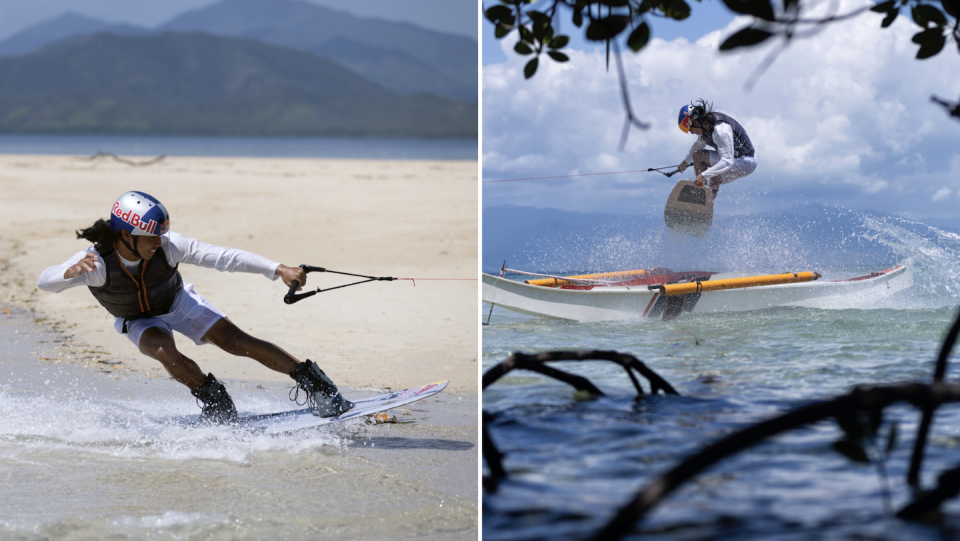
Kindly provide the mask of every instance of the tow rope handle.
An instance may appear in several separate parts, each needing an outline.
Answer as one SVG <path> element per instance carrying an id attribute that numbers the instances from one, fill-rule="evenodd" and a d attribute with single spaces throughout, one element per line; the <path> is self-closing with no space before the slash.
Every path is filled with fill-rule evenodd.
<path id="1" fill-rule="evenodd" d="M 667 166 L 669 167 L 651 168 L 646 171 L 654 171 L 662 174 L 669 178 L 670 177 L 680 172 L 680 168 L 675 166 Z M 675 170 L 668 172 L 664 172 L 663 169 L 671 169 L 671 168 Z"/>
<path id="2" fill-rule="evenodd" d="M 304 270 L 305 274 L 312 272 L 327 272 L 357 277 L 366 278 L 365 280 L 326 289 L 318 288 L 314 291 L 298 294 L 296 292 L 300 284 L 298 280 L 292 280 L 290 289 L 283 299 L 285 304 L 291 305 L 315 294 L 358 284 L 374 281 L 393 281 L 398 279 L 394 277 L 375 277 L 336 271 L 329 270 L 323 267 L 317 267 L 303 264 L 299 266 Z"/>

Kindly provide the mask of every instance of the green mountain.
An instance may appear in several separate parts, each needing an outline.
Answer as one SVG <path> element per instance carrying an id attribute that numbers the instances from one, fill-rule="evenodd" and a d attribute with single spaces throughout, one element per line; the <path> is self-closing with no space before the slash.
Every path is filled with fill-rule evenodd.
<path id="1" fill-rule="evenodd" d="M 245 39 L 197 34 L 166 33 L 140 36 L 100 34 L 68 40 L 25 55 L 0 59 L 0 133 L 87 133 L 199 135 L 247 135 L 477 138 L 477 106 L 424 94 L 398 96 L 331 61 L 311 54 Z"/>
<path id="2" fill-rule="evenodd" d="M 88 35 L 100 32 L 108 32 L 116 34 L 143 34 L 151 32 L 145 28 L 124 24 L 116 24 L 68 12 L 54 18 L 35 24 L 12 36 L 0 42 L 0 57 L 18 55 L 34 51 L 50 43 L 77 35 Z"/>
<path id="3" fill-rule="evenodd" d="M 404 77 L 397 79 L 382 73 L 377 81 L 395 92 L 406 92 L 413 85 L 419 91 L 476 103 L 478 99 L 478 42 L 466 37 L 431 31 L 409 23 L 392 22 L 371 18 L 362 18 L 307 2 L 291 0 L 222 0 L 214 4 L 186 12 L 160 26 L 159 30 L 185 32 L 203 32 L 218 35 L 251 38 L 276 45 L 320 54 L 368 76 L 375 69 L 406 73 L 432 71 L 417 87 L 416 78 Z M 354 48 L 344 48 L 345 42 L 353 42 Z"/>

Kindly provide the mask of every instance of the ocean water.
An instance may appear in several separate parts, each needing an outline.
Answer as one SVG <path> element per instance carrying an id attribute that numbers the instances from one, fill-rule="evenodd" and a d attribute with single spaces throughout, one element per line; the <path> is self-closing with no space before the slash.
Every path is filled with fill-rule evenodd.
<path id="1" fill-rule="evenodd" d="M 174 156 L 282 157 L 357 159 L 413 160 L 477 160 L 478 145 L 476 140 L 442 139 L 412 139 L 293 137 L 215 137 L 147 136 L 73 135 L 0 135 L 0 154 L 61 154 L 91 156 L 103 151 L 123 156 L 158 156 L 164 154 Z"/>
<path id="2" fill-rule="evenodd" d="M 687 314 L 673 321 L 578 323 L 523 315 L 497 307 L 482 331 L 484 372 L 516 351 L 530 353 L 558 349 L 615 350 L 635 355 L 674 386 L 681 395 L 636 397 L 631 383 L 620 366 L 599 362 L 561 362 L 553 366 L 587 377 L 607 395 L 589 400 L 564 384 L 530 372 L 513 371 L 483 391 L 483 410 L 494 415 L 488 434 L 503 453 L 508 479 L 481 496 L 484 540 L 585 539 L 596 533 L 644 486 L 708 444 L 758 422 L 818 400 L 839 396 L 859 385 L 883 385 L 909 381 L 931 382 L 940 344 L 960 306 L 960 236 L 921 224 L 861 215 L 846 241 L 879 256 L 877 260 L 819 267 L 826 279 L 856 276 L 889 267 L 889 256 L 912 267 L 915 285 L 892 296 L 825 308 L 782 308 L 714 315 Z M 946 503 L 941 521 L 921 524 L 896 519 L 892 514 L 913 499 L 905 478 L 920 413 L 905 404 L 886 409 L 881 436 L 897 425 L 896 445 L 884 463 L 886 482 L 877 466 L 853 462 L 831 448 L 843 434 L 835 422 L 823 422 L 780 435 L 715 464 L 662 500 L 633 530 L 632 539 L 936 539 L 960 537 L 960 500 Z M 933 487 L 940 472 L 960 464 L 960 405 L 939 408 L 927 447 L 921 486 Z M 486 322 L 490 305 L 483 305 L 480 316 Z M 946 378 L 955 380 L 959 371 L 951 368 Z"/>
<path id="3" fill-rule="evenodd" d="M 55 346 L 68 338 L 36 324 L 28 309 L 0 306 L 0 539 L 34 540 L 129 539 L 191 540 L 240 539 L 477 539 L 477 398 L 443 393 L 388 412 L 407 424 L 367 425 L 362 419 L 276 436 L 219 426 L 196 427 L 183 422 L 200 411 L 193 398 L 180 384 L 105 364 L 95 370 L 57 361 Z M 242 415 L 292 409 L 286 384 L 224 381 Z M 380 394 L 375 390 L 346 391 L 347 397 Z"/>

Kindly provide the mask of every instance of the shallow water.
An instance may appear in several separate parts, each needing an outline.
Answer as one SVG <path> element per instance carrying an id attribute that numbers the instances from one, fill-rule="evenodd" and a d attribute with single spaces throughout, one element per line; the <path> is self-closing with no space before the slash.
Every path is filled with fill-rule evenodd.
<path id="1" fill-rule="evenodd" d="M 194 400 L 179 384 L 166 380 L 90 370 L 71 365 L 46 362 L 56 333 L 34 325 L 29 312 L 5 306 L 0 313 L 0 515 L 0 539 L 289 539 L 312 538 L 365 539 L 475 539 L 477 535 L 477 456 L 476 397 L 442 394 L 389 412 L 413 424 L 367 426 L 362 420 L 272 437 L 225 427 L 184 426 L 183 418 L 199 412 Z M 226 381 L 242 415 L 290 409 L 286 386 Z"/>
<path id="2" fill-rule="evenodd" d="M 787 308 L 715 315 L 688 314 L 673 321 L 583 324 L 528 316 L 497 308 L 483 331 L 483 371 L 517 351 L 529 353 L 557 349 L 615 350 L 635 355 L 674 386 L 682 396 L 650 396 L 638 399 L 621 367 L 603 362 L 562 362 L 553 366 L 587 377 L 607 395 L 586 400 L 569 386 L 530 372 L 515 371 L 484 390 L 483 409 L 495 415 L 489 434 L 504 454 L 508 478 L 496 491 L 483 493 L 483 539 L 583 539 L 598 531 L 638 490 L 694 452 L 732 432 L 815 400 L 841 395 L 862 384 L 892 384 L 908 380 L 931 381 L 941 339 L 955 317 L 960 298 L 954 281 L 960 268 L 960 246 L 955 235 L 928 228 L 921 237 L 899 224 L 876 222 L 865 239 L 892 248 L 914 271 L 915 285 L 891 297 L 835 306 L 829 309 Z M 833 421 L 784 434 L 714 465 L 662 501 L 635 529 L 646 539 L 845 539 L 858 536 L 874 539 L 936 539 L 960 536 L 960 501 L 944 505 L 945 521 L 924 526 L 895 519 L 891 513 L 912 500 L 905 478 L 919 414 L 907 406 L 888 408 L 881 436 L 896 422 L 899 430 L 898 444 L 886 463 L 891 499 L 886 505 L 880 477 L 875 466 L 853 463 L 830 447 L 842 434 Z M 960 405 L 939 409 L 924 463 L 923 487 L 932 487 L 938 473 L 960 462 Z M 838 267 L 825 271 L 825 279 L 857 276 L 864 267 Z M 485 321 L 489 304 L 480 310 Z"/>

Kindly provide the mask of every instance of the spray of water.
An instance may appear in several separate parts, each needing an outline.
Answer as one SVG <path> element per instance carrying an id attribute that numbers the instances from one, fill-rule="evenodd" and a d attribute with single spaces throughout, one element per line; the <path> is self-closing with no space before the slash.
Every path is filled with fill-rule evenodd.
<path id="1" fill-rule="evenodd" d="M 864 239 L 889 248 L 903 260 L 912 263 L 915 283 L 914 288 L 915 294 L 942 306 L 954 306 L 960 301 L 960 235 L 944 231 L 929 225 L 892 216 L 879 217 L 864 214 L 858 235 Z"/>
<path id="2" fill-rule="evenodd" d="M 349 425 L 277 436 L 225 426 L 209 425 L 194 425 L 197 409 L 182 400 L 150 398 L 137 401 L 114 401 L 74 396 L 16 392 L 8 388 L 0 388 L 0 444 L 9 459 L 12 453 L 27 461 L 33 452 L 60 452 L 66 456 L 82 454 L 132 459 L 180 460 L 197 458 L 243 462 L 254 453 L 273 450 L 294 453 L 323 446 L 340 450 L 347 446 L 351 429 Z M 246 398 L 245 405 L 267 411 L 277 406 L 263 399 L 259 404 Z"/>

